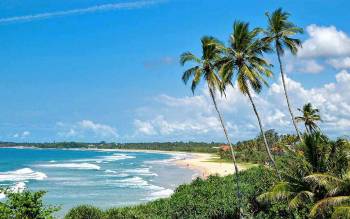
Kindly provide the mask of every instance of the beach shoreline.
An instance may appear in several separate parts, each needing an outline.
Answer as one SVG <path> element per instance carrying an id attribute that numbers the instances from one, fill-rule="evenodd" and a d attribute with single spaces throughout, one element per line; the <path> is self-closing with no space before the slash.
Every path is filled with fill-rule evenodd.
<path id="1" fill-rule="evenodd" d="M 217 154 L 211 153 L 186 152 L 176 151 L 149 150 L 135 149 L 98 149 L 101 150 L 105 150 L 127 152 L 132 152 L 153 153 L 157 153 L 168 154 L 174 156 L 174 158 L 170 160 L 170 162 L 180 167 L 189 169 L 193 170 L 198 173 L 197 176 L 204 179 L 208 178 L 211 175 L 225 176 L 236 173 L 235 172 L 233 163 L 216 161 L 219 158 Z M 248 165 L 243 165 L 238 163 L 238 170 L 240 171 L 250 168 L 246 166 Z"/>
<path id="2" fill-rule="evenodd" d="M 217 154 L 213 153 L 186 152 L 180 151 L 151 150 L 143 149 L 112 149 L 90 148 L 51 148 L 51 149 L 74 150 L 87 150 L 100 151 L 123 152 L 130 152 L 150 153 L 167 154 L 172 156 L 173 158 L 169 159 L 169 162 L 183 168 L 191 169 L 197 173 L 194 176 L 206 179 L 207 177 L 211 175 L 226 176 L 234 173 L 234 167 L 233 163 L 223 162 L 217 161 L 218 157 Z M 33 149 L 41 149 L 34 147 L 16 146 L 18 147 L 6 147 L 11 148 L 26 149 L 24 148 Z M 247 169 L 245 165 L 238 164 L 239 171 Z"/>

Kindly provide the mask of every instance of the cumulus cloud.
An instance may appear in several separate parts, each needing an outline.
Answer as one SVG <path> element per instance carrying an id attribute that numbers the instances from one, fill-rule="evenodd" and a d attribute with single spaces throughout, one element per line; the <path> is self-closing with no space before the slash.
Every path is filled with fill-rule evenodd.
<path id="1" fill-rule="evenodd" d="M 175 97 L 161 95 L 155 99 L 162 105 L 153 110 L 148 110 L 147 119 L 143 119 L 141 114 L 135 121 L 135 127 L 139 134 L 149 135 L 170 136 L 181 136 L 185 140 L 194 139 L 225 140 L 215 112 L 212 106 L 210 97 L 207 91 L 203 88 L 197 96 Z M 326 133 L 334 137 L 349 134 L 350 126 L 350 74 L 344 70 L 336 74 L 336 79 L 334 83 L 325 84 L 321 86 L 308 89 L 300 83 L 287 77 L 287 84 L 292 104 L 295 109 L 300 107 L 305 103 L 310 102 L 320 109 L 324 122 L 320 125 Z M 240 93 L 236 86 L 227 90 L 227 99 L 217 95 L 218 101 L 227 123 L 230 134 L 234 140 L 239 140 L 254 137 L 259 131 L 256 119 L 248 99 Z M 293 133 L 294 131 L 284 97 L 282 83 L 280 79 L 277 82 L 272 84 L 264 93 L 258 96 L 254 95 L 254 99 L 262 118 L 265 129 L 275 129 L 281 133 Z"/>
<path id="2" fill-rule="evenodd" d="M 309 36 L 309 38 L 303 42 L 302 47 L 299 52 L 297 56 L 304 58 L 311 58 L 322 57 L 339 56 L 350 55 L 350 39 L 348 35 L 342 31 L 338 30 L 335 26 L 318 26 L 314 24 L 307 26 L 306 30 Z"/>
<path id="3" fill-rule="evenodd" d="M 340 58 L 334 58 L 327 60 L 328 64 L 330 64 L 332 66 L 337 69 L 346 69 L 350 68 L 350 57 L 344 57 Z"/>
<path id="4" fill-rule="evenodd" d="M 83 138 L 86 137 L 92 137 L 97 138 L 102 140 L 111 139 L 116 139 L 118 136 L 117 129 L 111 126 L 103 124 L 96 123 L 90 120 L 83 120 L 72 124 L 67 124 L 62 122 L 58 122 L 57 125 L 61 130 L 58 134 L 60 136 L 68 138 L 73 137 Z"/>
<path id="5" fill-rule="evenodd" d="M 304 73 L 316 74 L 322 72 L 325 68 L 324 66 L 315 60 L 313 59 L 302 59 L 294 57 L 288 56 L 287 58 L 288 62 L 286 63 L 286 67 L 287 73 L 295 72 Z"/>

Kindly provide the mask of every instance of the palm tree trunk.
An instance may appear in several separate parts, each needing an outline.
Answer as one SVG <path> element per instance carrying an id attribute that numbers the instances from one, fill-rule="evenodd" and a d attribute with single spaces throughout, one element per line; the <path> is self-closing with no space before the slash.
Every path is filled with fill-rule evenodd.
<path id="1" fill-rule="evenodd" d="M 294 126 L 300 141 L 300 142 L 304 142 L 303 141 L 298 128 L 296 123 L 294 115 L 291 108 L 292 108 L 290 103 L 289 100 L 286 86 L 285 77 L 284 73 L 281 59 L 280 55 L 280 51 L 278 49 L 277 44 L 276 42 L 276 47 L 277 55 L 279 63 L 280 71 L 282 79 L 282 83 L 284 88 L 284 91 L 288 107 L 292 120 Z"/>
<path id="2" fill-rule="evenodd" d="M 260 117 L 257 110 L 254 102 L 252 98 L 249 90 L 248 89 L 247 93 L 250 101 L 252 105 L 254 111 L 257 118 L 258 122 L 262 137 L 263 137 L 264 142 L 266 150 L 268 154 L 269 158 L 273 165 L 276 169 L 277 170 L 275 162 L 270 150 L 269 145 L 268 145 L 266 137 L 263 129 Z"/>
<path id="3" fill-rule="evenodd" d="M 217 113 L 222 127 L 227 141 L 230 147 L 232 157 L 234 165 L 236 179 L 237 193 L 237 199 L 239 214 L 239 218 L 243 218 L 243 216 L 241 206 L 241 194 L 240 189 L 238 167 L 236 161 L 235 152 L 234 152 L 232 144 L 228 135 L 228 133 L 225 125 L 224 120 L 218 108 L 215 97 L 213 89 L 208 86 L 209 90 L 214 106 Z"/>

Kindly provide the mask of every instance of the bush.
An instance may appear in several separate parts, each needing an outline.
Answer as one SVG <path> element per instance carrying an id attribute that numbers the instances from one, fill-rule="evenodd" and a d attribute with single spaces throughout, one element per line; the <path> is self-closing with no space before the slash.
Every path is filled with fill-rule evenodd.
<path id="1" fill-rule="evenodd" d="M 65 217 L 65 219 L 102 219 L 104 218 L 104 214 L 103 211 L 98 208 L 88 205 L 81 205 L 70 210 L 68 213 Z"/>
<path id="2" fill-rule="evenodd" d="M 236 183 L 234 175 L 224 177 L 212 176 L 206 180 L 198 179 L 194 180 L 191 184 L 179 186 L 173 195 L 168 199 L 162 199 L 152 202 L 134 207 L 114 208 L 107 211 L 106 214 L 108 219 L 129 218 L 214 218 L 233 218 L 237 214 Z M 253 215 L 258 211 L 258 207 L 255 197 L 263 192 L 267 191 L 275 180 L 275 177 L 271 171 L 262 167 L 257 167 L 246 171 L 239 173 L 243 200 L 241 204 L 246 214 Z"/>
<path id="3" fill-rule="evenodd" d="M 178 188 L 170 200 L 171 211 L 171 215 L 177 218 L 235 218 L 237 215 L 237 208 L 238 204 L 236 196 L 236 183 L 234 175 L 224 177 L 212 176 L 208 178 L 208 180 L 197 179 L 191 185 L 183 185 Z M 253 215 L 258 211 L 259 207 L 255 198 L 260 194 L 268 190 L 276 179 L 272 171 L 262 167 L 258 167 L 239 173 L 241 192 L 242 201 L 240 204 L 245 215 Z"/>
<path id="4" fill-rule="evenodd" d="M 60 209 L 58 207 L 46 206 L 43 204 L 42 199 L 45 193 L 44 191 L 35 192 L 27 191 L 27 190 L 20 193 L 16 193 L 8 191 L 4 191 L 7 197 L 5 201 L 0 203 L 0 219 L 10 219 L 8 218 L 15 219 L 51 219 L 53 218 L 52 214 Z"/>
<path id="5" fill-rule="evenodd" d="M 106 211 L 105 214 L 106 219 L 138 219 L 140 218 L 144 219 L 148 218 L 151 219 L 155 219 L 170 218 L 169 214 L 170 210 L 169 199 L 161 199 L 145 204 L 132 207 L 116 208 L 112 208 Z"/>

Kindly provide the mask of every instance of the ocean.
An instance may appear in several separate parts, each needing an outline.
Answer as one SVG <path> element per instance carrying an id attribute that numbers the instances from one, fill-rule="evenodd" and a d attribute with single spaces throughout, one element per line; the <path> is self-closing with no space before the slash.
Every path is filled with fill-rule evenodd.
<path id="1" fill-rule="evenodd" d="M 13 191 L 20 191 L 27 189 L 34 191 L 42 190 L 47 192 L 44 199 L 46 204 L 60 206 L 61 209 L 57 216 L 62 217 L 71 208 L 83 204 L 88 204 L 100 207 L 104 209 L 112 207 L 133 205 L 161 198 L 170 196 L 176 187 L 181 184 L 189 182 L 199 174 L 191 170 L 174 165 L 172 159 L 183 159 L 184 154 L 179 154 L 173 155 L 161 153 L 153 153 L 95 150 L 38 149 L 18 148 L 0 148 L 0 187 L 10 187 Z M 3 194 L 0 194 L 0 199 L 4 199 Z"/>

